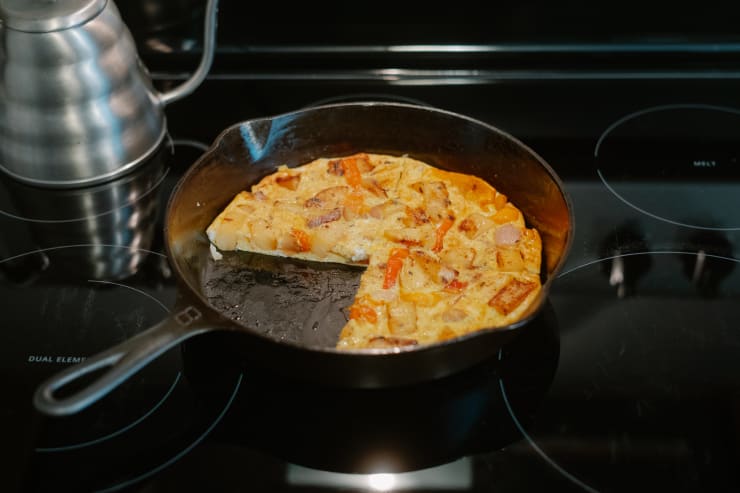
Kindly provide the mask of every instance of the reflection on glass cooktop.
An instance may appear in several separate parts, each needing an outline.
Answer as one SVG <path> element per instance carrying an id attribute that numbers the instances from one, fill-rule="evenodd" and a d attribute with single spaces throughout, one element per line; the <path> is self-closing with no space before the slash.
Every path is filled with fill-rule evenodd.
<path id="1" fill-rule="evenodd" d="M 72 417 L 44 417 L 33 411 L 30 397 L 38 384 L 53 373 L 158 323 L 173 307 L 178 291 L 163 248 L 163 220 L 166 201 L 177 181 L 210 143 L 176 138 L 154 160 L 121 179 L 89 189 L 43 190 L 0 180 L 0 368 L 7 394 L 0 405 L 7 454 L 0 489 L 31 491 L 349 491 L 575 491 L 608 492 L 649 490 L 724 491 L 739 489 L 740 323 L 739 227 L 738 111 L 721 105 L 655 104 L 613 114 L 588 140 L 543 141 L 543 156 L 560 175 L 573 202 L 576 230 L 570 257 L 555 280 L 546 310 L 492 358 L 458 374 L 412 386 L 364 391 L 323 387 L 279 375 L 249 362 L 235 361 L 218 352 L 221 335 L 209 334 L 165 353 L 96 405 Z M 316 101 L 341 101 L 342 95 L 310 94 L 300 107 Z"/>

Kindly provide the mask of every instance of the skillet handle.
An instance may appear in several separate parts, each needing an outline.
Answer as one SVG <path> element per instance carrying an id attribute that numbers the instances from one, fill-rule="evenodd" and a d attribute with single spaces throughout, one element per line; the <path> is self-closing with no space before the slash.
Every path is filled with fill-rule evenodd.
<path id="1" fill-rule="evenodd" d="M 60 416 L 77 413 L 104 397 L 135 373 L 166 351 L 186 339 L 214 329 L 203 325 L 201 312 L 193 306 L 188 306 L 175 314 L 131 338 L 111 348 L 93 356 L 52 376 L 39 386 L 34 395 L 34 405 L 41 412 L 49 415 Z M 90 373 L 101 369 L 105 372 L 91 383 L 69 396 L 58 399 L 54 394 L 63 387 L 80 379 Z"/>

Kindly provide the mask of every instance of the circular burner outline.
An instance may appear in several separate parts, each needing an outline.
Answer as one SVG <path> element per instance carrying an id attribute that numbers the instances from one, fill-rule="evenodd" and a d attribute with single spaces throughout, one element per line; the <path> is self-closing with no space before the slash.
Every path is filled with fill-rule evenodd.
<path id="1" fill-rule="evenodd" d="M 616 128 L 628 121 L 646 114 L 665 110 L 686 109 L 696 109 L 718 111 L 740 115 L 740 109 L 735 108 L 704 104 L 669 104 L 650 107 L 631 113 L 620 118 L 607 127 L 607 129 L 602 133 L 597 142 L 594 151 L 594 158 L 598 159 L 599 150 L 606 137 Z M 637 206 L 618 193 L 607 181 L 598 167 L 597 174 L 604 185 L 610 192 L 624 203 L 641 213 L 658 220 L 678 226 L 702 230 L 725 231 L 740 231 L 740 227 L 717 227 L 703 226 L 680 222 L 652 213 Z"/>
<path id="2" fill-rule="evenodd" d="M 195 140 L 191 139 L 171 139 L 171 141 L 173 148 L 180 145 L 187 147 L 192 147 L 199 150 L 205 152 L 211 147 L 209 145 L 200 141 Z"/>
<path id="3" fill-rule="evenodd" d="M 144 252 L 162 257 L 167 258 L 166 254 L 146 249 L 138 248 L 126 245 L 107 244 L 97 243 L 84 243 L 82 244 L 77 244 L 63 245 L 52 247 L 47 247 L 18 254 L 10 256 L 0 260 L 0 264 L 20 258 L 25 256 L 49 251 L 60 250 L 69 248 L 94 247 L 119 248 L 123 248 L 139 252 Z"/>
<path id="4" fill-rule="evenodd" d="M 511 405 L 504 385 L 503 378 L 499 377 L 498 382 L 504 404 L 515 426 L 529 444 L 541 458 L 555 470 L 574 484 L 586 491 L 593 493 L 600 493 L 599 491 L 586 484 L 563 468 L 543 451 L 526 431 L 524 427 L 518 419 Z M 600 261 L 593 261 L 565 272 L 559 275 L 556 279 L 568 273 L 578 269 Z M 503 349 L 499 349 L 497 357 L 499 361 L 503 361 Z"/>
<path id="5" fill-rule="evenodd" d="M 130 423 L 119 429 L 109 433 L 101 437 L 91 439 L 84 442 L 73 444 L 48 447 L 40 447 L 33 449 L 37 452 L 44 453 L 59 452 L 78 449 L 97 444 L 117 436 L 131 429 L 140 423 L 153 413 L 167 400 L 174 390 L 181 378 L 181 372 L 178 371 L 173 382 L 160 400 L 154 406 L 141 416 Z M 122 248 L 131 248 L 124 245 L 92 244 L 81 244 L 79 245 L 66 245 L 54 247 L 50 247 L 23 253 L 0 260 L 0 264 L 17 258 L 36 253 L 42 253 L 46 251 L 79 247 L 96 246 Z M 138 289 L 121 283 L 99 280 L 88 280 L 88 282 L 100 284 L 113 285 L 127 289 L 143 295 L 159 304 L 168 314 L 171 310 L 159 300 L 148 293 Z M 160 256 L 166 258 L 166 255 L 146 249 L 134 249 L 137 251 L 142 251 Z"/>
<path id="6" fill-rule="evenodd" d="M 34 449 L 35 452 L 42 453 L 62 452 L 71 450 L 75 450 L 86 447 L 98 444 L 122 434 L 133 428 L 142 422 L 156 411 L 169 397 L 175 389 L 181 378 L 181 372 L 178 371 L 174 381 L 162 397 L 151 409 L 129 424 L 121 428 L 106 435 L 83 442 L 75 444 L 51 447 L 39 447 Z"/>
<path id="7" fill-rule="evenodd" d="M 90 218 L 96 218 L 110 214 L 133 204 L 147 196 L 160 186 L 168 175 L 172 167 L 168 165 L 164 169 L 161 176 L 145 192 L 134 199 L 111 209 L 94 214 L 76 218 L 64 219 L 50 219 L 50 220 L 31 218 L 10 213 L 0 209 L 0 215 L 13 219 L 35 223 L 46 224 L 61 224 L 75 222 Z M 170 148 L 170 154 L 174 154 L 176 146 L 192 147 L 203 152 L 208 150 L 210 146 L 200 141 L 189 139 L 172 139 L 168 132 L 167 137 L 167 142 Z M 105 183 L 97 186 L 105 187 Z"/>
<path id="8" fill-rule="evenodd" d="M 97 444 L 122 434 L 131 429 L 143 421 L 152 414 L 167 400 L 174 390 L 181 378 L 181 373 L 179 370 L 173 382 L 160 400 L 150 409 L 137 419 L 121 428 L 106 435 L 83 442 L 74 444 L 50 447 L 38 447 L 34 451 L 44 453 L 65 451 L 78 449 Z M 168 313 L 170 313 L 170 309 L 159 300 L 144 291 L 120 283 L 98 280 L 88 280 L 88 282 L 117 286 L 127 288 L 140 294 L 144 295 L 157 303 Z"/>
<path id="9" fill-rule="evenodd" d="M 593 493 L 598 493 L 600 491 L 588 485 L 564 469 L 545 453 L 530 436 L 526 431 L 517 418 L 511 406 L 504 386 L 503 379 L 499 378 L 499 385 L 504 403 L 510 416 L 516 427 L 522 435 L 539 456 L 554 469 L 571 482 L 584 490 Z M 501 360 L 501 352 L 499 352 L 499 360 Z"/>
<path id="10" fill-rule="evenodd" d="M 174 390 L 181 378 L 181 373 L 179 370 L 173 382 L 160 400 L 150 409 L 141 416 L 123 427 L 108 434 L 87 441 L 74 444 L 49 447 L 40 447 L 35 449 L 35 451 L 44 453 L 65 451 L 78 449 L 97 444 L 122 434 L 131 429 L 143 421 L 152 414 L 167 400 Z M 88 280 L 88 282 L 110 285 L 122 287 L 146 296 L 157 303 L 168 313 L 170 313 L 169 308 L 160 301 L 148 293 L 124 284 L 115 282 L 96 280 Z"/>
<path id="11" fill-rule="evenodd" d="M 538 446 L 536 442 L 526 431 L 516 416 L 507 396 L 503 379 L 499 377 L 499 385 L 505 405 L 510 416 L 515 425 L 527 442 L 544 461 L 564 477 L 570 481 L 575 485 L 590 493 L 600 493 L 600 490 L 594 488 L 585 483 L 573 474 L 567 471 Z M 558 279 L 577 270 L 619 257 L 626 257 L 642 255 L 658 255 L 662 254 L 681 255 L 691 255 L 696 256 L 698 252 L 682 251 L 650 251 L 646 252 L 635 252 L 601 258 L 589 261 L 560 273 L 555 279 Z M 705 254 L 708 257 L 740 263 L 740 259 L 712 254 Z M 498 355 L 499 360 L 502 360 L 502 350 L 499 350 Z"/>
<path id="12" fill-rule="evenodd" d="M 555 280 L 580 269 L 606 261 L 621 257 L 629 257 L 643 255 L 661 255 L 665 254 L 676 255 L 690 255 L 695 256 L 699 254 L 699 252 L 691 251 L 666 251 L 645 251 L 624 253 L 606 257 L 601 257 L 597 259 L 591 260 L 562 272 L 555 277 Z M 740 259 L 716 254 L 708 253 L 703 253 L 707 258 L 711 258 L 730 261 L 737 263 L 740 263 Z"/>
<path id="13" fill-rule="evenodd" d="M 208 436 L 223 418 L 231 406 L 240 388 L 244 373 L 240 373 L 238 377 L 234 388 L 224 407 L 204 432 L 182 450 L 159 465 L 135 477 L 103 489 L 95 490 L 95 493 L 107 493 L 119 490 L 135 484 L 156 474 L 170 466 L 186 455 Z"/>
<path id="14" fill-rule="evenodd" d="M 61 224 L 74 222 L 96 218 L 111 214 L 119 210 L 129 206 L 137 202 L 147 196 L 159 187 L 169 173 L 170 170 L 168 166 L 162 173 L 162 174 L 152 186 L 143 193 L 134 199 L 111 209 L 94 214 L 68 219 L 39 219 L 16 215 L 0 209 L 0 215 L 8 217 L 12 219 L 41 224 Z"/>
<path id="15" fill-rule="evenodd" d="M 338 96 L 332 96 L 320 99 L 303 106 L 302 108 L 310 108 L 324 105 L 344 102 L 348 99 L 364 99 L 368 101 L 374 101 L 379 99 L 384 100 L 397 100 L 397 102 L 408 103 L 421 106 L 433 108 L 434 106 L 424 101 L 414 98 L 385 93 L 352 93 Z"/>
<path id="16" fill-rule="evenodd" d="M 170 309 L 166 305 L 156 298 L 148 293 L 144 291 L 121 283 L 103 280 L 88 279 L 88 282 L 116 286 L 123 287 L 143 295 L 149 298 L 157 303 L 168 313 L 170 313 Z"/>
<path id="17" fill-rule="evenodd" d="M 224 407 L 202 434 L 182 450 L 158 466 L 124 482 L 96 491 L 100 493 L 105 493 L 119 490 L 148 478 L 173 464 L 188 453 L 210 434 L 225 415 L 232 404 L 240 388 L 243 376 L 240 372 L 233 390 Z M 135 426 L 152 414 L 162 405 L 175 389 L 181 378 L 181 372 L 178 372 L 174 381 L 166 393 L 154 407 L 136 420 L 125 427 L 102 437 L 78 444 L 63 446 L 38 448 L 34 450 L 41 453 L 60 452 L 81 448 L 101 442 L 119 435 Z M 96 244 L 82 244 L 78 245 L 65 245 L 40 249 L 12 256 L 4 259 L 0 259 L 0 264 L 23 256 L 46 251 L 87 246 L 95 246 L 119 248 L 131 248 L 124 245 Z M 168 311 L 167 307 L 158 300 L 147 293 L 123 284 L 107 281 L 89 280 L 93 282 L 121 286 L 143 294 L 156 301 Z M 142 251 L 154 254 L 166 258 L 165 254 L 144 249 L 137 248 L 136 251 Z"/>

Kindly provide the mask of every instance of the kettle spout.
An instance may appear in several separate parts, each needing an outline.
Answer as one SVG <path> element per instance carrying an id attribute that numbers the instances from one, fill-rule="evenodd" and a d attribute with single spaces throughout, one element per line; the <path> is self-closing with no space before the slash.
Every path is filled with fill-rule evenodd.
<path id="1" fill-rule="evenodd" d="M 208 0 L 205 13 L 203 53 L 198 67 L 188 80 L 168 91 L 159 94 L 160 103 L 164 106 L 183 98 L 189 95 L 196 90 L 206 77 L 211 67 L 215 50 L 217 19 L 218 0 Z"/>

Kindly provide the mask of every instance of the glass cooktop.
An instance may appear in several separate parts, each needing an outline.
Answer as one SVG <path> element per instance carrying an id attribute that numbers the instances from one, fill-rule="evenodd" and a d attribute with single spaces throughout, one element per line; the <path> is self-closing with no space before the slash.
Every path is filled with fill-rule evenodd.
<path id="1" fill-rule="evenodd" d="M 5 491 L 552 491 L 735 491 L 740 488 L 740 268 L 740 167 L 740 102 L 731 84 L 720 81 L 663 85 L 653 82 L 547 83 L 369 87 L 358 82 L 247 81 L 214 77 L 189 98 L 168 108 L 170 137 L 154 159 L 114 182 L 76 190 L 35 189 L 2 178 L 0 182 L 0 370 L 6 393 L 0 401 L 4 449 L 0 487 Z M 42 379 L 157 324 L 173 309 L 178 289 L 163 247 L 163 215 L 173 186 L 224 128 L 238 121 L 322 103 L 352 100 L 389 100 L 432 105 L 482 119 L 517 136 L 549 162 L 563 180 L 574 207 L 575 235 L 568 261 L 553 283 L 546 309 L 493 357 L 463 372 L 413 386 L 368 390 L 336 389 L 308 383 L 218 353 L 218 336 L 201 336 L 187 345 L 171 349 L 92 407 L 69 417 L 46 417 L 32 409 L 31 396 Z"/>

